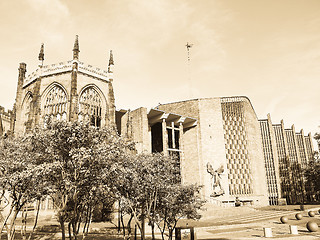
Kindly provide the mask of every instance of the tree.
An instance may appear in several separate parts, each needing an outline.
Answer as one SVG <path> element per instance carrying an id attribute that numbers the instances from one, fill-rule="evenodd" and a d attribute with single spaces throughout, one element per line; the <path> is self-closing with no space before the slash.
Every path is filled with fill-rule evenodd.
<path id="1" fill-rule="evenodd" d="M 320 160 L 317 156 L 317 153 L 315 153 L 315 156 L 313 160 L 309 162 L 307 167 L 304 171 L 304 175 L 306 179 L 306 184 L 314 197 L 318 200 L 320 199 Z"/>
<path id="2" fill-rule="evenodd" d="M 159 213 L 159 219 L 163 220 L 163 224 L 161 228 L 160 224 L 160 220 L 157 224 L 161 230 L 162 238 L 164 240 L 164 230 L 167 228 L 169 232 L 168 239 L 171 240 L 173 236 L 174 229 L 175 229 L 178 222 L 181 218 L 194 219 L 199 219 L 202 217 L 198 212 L 206 201 L 200 199 L 199 192 L 202 186 L 195 185 L 191 185 L 173 184 L 175 185 L 168 186 L 165 192 L 162 192 L 162 196 L 159 199 L 158 207 Z"/>
<path id="3" fill-rule="evenodd" d="M 310 191 L 312 196 L 318 200 L 320 199 L 320 157 L 318 152 L 314 152 L 314 156 L 312 160 L 308 162 L 308 166 L 304 170 L 304 175 L 306 179 L 306 184 L 308 187 L 309 193 Z M 320 133 L 316 133 L 314 137 L 318 144 L 319 147 L 320 145 Z"/>
<path id="4" fill-rule="evenodd" d="M 32 153 L 32 148 L 30 136 L 29 136 L 15 138 L 11 137 L 1 140 L 0 149 L 0 164 L 1 168 L 0 177 L 0 186 L 2 194 L 2 199 L 7 203 L 2 212 L 6 212 L 6 216 L 1 216 L 2 224 L 0 234 L 5 227 L 7 231 L 7 239 L 14 239 L 15 231 L 15 223 L 18 214 L 27 204 L 31 204 L 37 200 L 39 202 L 47 193 L 47 189 L 44 185 L 43 177 L 40 173 L 42 168 L 34 159 Z M 39 209 L 38 207 L 33 230 L 30 234 L 29 239 L 30 239 L 37 223 L 37 218 Z M 23 239 L 26 239 L 26 231 L 22 231 L 22 235 Z"/>
<path id="5" fill-rule="evenodd" d="M 144 238 L 144 220 L 140 219 L 145 217 L 143 211 L 145 210 L 144 206 L 146 199 L 147 190 L 146 189 L 147 183 L 144 178 L 150 175 L 147 169 L 149 165 L 149 162 L 145 161 L 147 158 L 143 157 L 146 155 L 131 155 L 131 157 L 124 160 L 118 167 L 117 174 L 117 178 L 115 182 L 115 186 L 118 192 L 120 216 L 121 220 L 124 238 L 130 239 L 131 233 L 131 222 L 133 218 L 136 225 L 139 229 L 141 233 L 143 240 Z M 124 215 L 127 214 L 130 216 L 126 224 L 124 221 Z"/>
<path id="6" fill-rule="evenodd" d="M 131 232 L 130 225 L 132 218 L 141 233 L 141 238 L 145 239 L 144 229 L 146 219 L 152 230 L 152 239 L 155 239 L 154 232 L 155 225 L 161 226 L 163 239 L 165 230 L 169 230 L 169 236 L 172 237 L 172 233 L 179 219 L 183 217 L 194 219 L 198 217 L 197 212 L 204 202 L 198 198 L 197 193 L 200 187 L 192 185 L 182 185 L 180 181 L 180 169 L 176 158 L 158 153 L 159 154 L 142 154 L 134 155 L 127 159 L 119 169 L 119 179 L 115 182 L 121 199 L 120 212 L 129 214 L 129 220 L 126 225 L 128 230 L 126 235 L 124 231 L 124 236 L 129 240 Z"/>
<path id="7" fill-rule="evenodd" d="M 76 240 L 82 222 L 86 223 L 88 229 L 88 223 L 94 206 L 103 199 L 109 199 L 109 201 L 114 201 L 114 192 L 113 185 L 115 173 L 119 161 L 127 156 L 127 150 L 131 145 L 119 137 L 114 129 L 98 128 L 92 126 L 88 123 L 76 122 L 63 122 L 49 122 L 45 128 L 36 128 L 31 134 L 32 138 L 34 158 L 43 166 L 41 173 L 45 178 L 47 183 L 50 188 L 49 194 L 54 200 L 55 205 L 58 210 L 57 217 L 61 227 L 62 233 L 62 239 L 65 239 L 65 224 L 67 221 L 70 240 L 72 235 Z"/>
<path id="8" fill-rule="evenodd" d="M 126 141 L 119 137 L 114 129 L 96 128 L 87 123 L 77 122 L 49 122 L 46 127 L 35 129 L 29 134 L 14 141 L 2 144 L 1 159 L 3 167 L 0 178 L 0 186 L 4 192 L 9 191 L 15 219 L 19 211 L 27 204 L 46 196 L 53 198 L 62 232 L 62 239 L 65 240 L 65 222 L 68 226 L 69 237 L 76 240 L 79 233 L 80 225 L 84 224 L 83 239 L 90 223 L 93 209 L 99 203 L 104 202 L 110 205 L 116 200 L 120 200 L 119 209 L 121 213 L 129 214 L 129 220 L 126 225 L 127 229 L 127 239 L 131 234 L 131 220 L 140 229 L 142 239 L 145 239 L 144 228 L 146 219 L 152 228 L 154 237 L 154 227 L 162 225 L 162 234 L 164 238 L 164 231 L 169 230 L 169 238 L 171 239 L 174 228 L 180 218 L 190 218 L 195 219 L 199 217 L 197 213 L 203 203 L 198 197 L 199 186 L 191 185 L 182 185 L 180 181 L 180 171 L 177 159 L 161 154 L 135 154 L 132 143 Z M 10 237 L 15 233 L 11 224 Z M 121 216 L 124 230 L 125 225 Z"/>

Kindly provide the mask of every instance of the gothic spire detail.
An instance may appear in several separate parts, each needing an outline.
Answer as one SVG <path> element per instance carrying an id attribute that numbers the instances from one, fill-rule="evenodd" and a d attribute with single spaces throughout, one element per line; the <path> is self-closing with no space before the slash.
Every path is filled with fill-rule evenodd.
<path id="1" fill-rule="evenodd" d="M 42 42 L 40 52 L 38 57 L 39 61 L 44 61 L 44 45 Z"/>
<path id="2" fill-rule="evenodd" d="M 108 66 L 114 65 L 113 56 L 112 50 L 110 50 L 110 51 L 109 65 Z"/>
<path id="3" fill-rule="evenodd" d="M 76 35 L 76 37 L 73 50 L 73 58 L 74 60 L 78 60 L 79 58 L 79 51 L 80 53 L 79 46 L 78 35 Z"/>

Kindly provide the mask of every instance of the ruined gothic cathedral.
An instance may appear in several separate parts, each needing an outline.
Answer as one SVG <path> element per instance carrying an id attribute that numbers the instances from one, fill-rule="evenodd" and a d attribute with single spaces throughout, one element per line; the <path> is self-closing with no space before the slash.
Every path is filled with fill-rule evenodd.
<path id="1" fill-rule="evenodd" d="M 23 133 L 34 127 L 35 125 L 42 124 L 49 118 L 72 121 L 81 120 L 87 120 L 92 122 L 92 124 L 99 127 L 115 123 L 115 113 L 114 96 L 112 84 L 112 70 L 113 62 L 112 51 L 110 57 L 108 71 L 101 70 L 85 64 L 79 61 L 79 47 L 78 38 L 76 38 L 73 51 L 73 60 L 44 66 L 43 64 L 44 58 L 44 48 L 42 44 L 39 56 L 39 67 L 31 74 L 26 77 L 26 64 L 20 63 L 15 108 L 15 114 L 14 133 Z"/>
<path id="2" fill-rule="evenodd" d="M 73 60 L 49 65 L 43 65 L 44 57 L 44 48 L 42 44 L 39 56 L 39 65 L 36 70 L 27 76 L 26 63 L 20 63 L 15 106 L 13 110 L 6 112 L 0 107 L 0 133 L 4 135 L 10 132 L 16 135 L 23 134 L 37 125 L 43 125 L 49 118 L 70 121 L 90 121 L 92 125 L 99 127 L 108 126 L 116 126 L 118 133 L 133 140 L 138 153 L 147 152 L 160 152 L 178 156 L 182 180 L 183 183 L 197 183 L 204 186 L 202 190 L 202 197 L 209 202 L 220 205 L 235 205 L 236 201 L 244 205 L 260 205 L 277 204 L 285 202 L 294 203 L 313 200 L 311 190 L 302 184 L 303 178 L 302 169 L 313 158 L 313 148 L 310 134 L 305 136 L 303 130 L 296 132 L 294 126 L 285 129 L 283 121 L 279 124 L 272 124 L 270 115 L 265 119 L 259 120 L 249 99 L 243 96 L 196 99 L 159 105 L 150 110 L 142 107 L 132 111 L 126 110 L 116 110 L 113 87 L 113 56 L 111 51 L 107 69 L 103 70 L 83 63 L 79 59 L 79 42 L 76 36 L 73 51 Z"/>

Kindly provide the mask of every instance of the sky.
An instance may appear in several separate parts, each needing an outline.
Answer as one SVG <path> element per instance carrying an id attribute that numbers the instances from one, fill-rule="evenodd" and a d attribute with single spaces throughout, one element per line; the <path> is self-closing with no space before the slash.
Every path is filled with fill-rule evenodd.
<path id="1" fill-rule="evenodd" d="M 114 55 L 114 87 L 117 109 L 135 109 L 139 107 L 153 108 L 159 104 L 197 98 L 237 96 L 245 96 L 249 97 L 259 119 L 264 119 L 270 112 L 273 123 L 279 123 L 282 118 L 287 129 L 293 124 L 298 132 L 302 127 L 305 133 L 320 132 L 320 106 L 319 102 L 320 76 L 320 1 L 314 0 L 142 0 L 0 0 L 0 104 L 7 109 L 12 109 L 15 99 L 19 62 L 26 62 L 29 75 L 37 68 L 39 51 L 41 43 L 45 44 L 45 65 L 71 60 L 75 35 L 79 35 L 80 61 L 107 70 L 110 49 Z M 189 62 L 186 47 L 187 42 L 192 44 Z"/>

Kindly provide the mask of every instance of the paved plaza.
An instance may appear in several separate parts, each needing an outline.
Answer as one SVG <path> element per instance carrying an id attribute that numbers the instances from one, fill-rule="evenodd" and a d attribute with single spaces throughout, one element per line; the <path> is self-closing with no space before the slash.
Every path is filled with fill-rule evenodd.
<path id="1" fill-rule="evenodd" d="M 197 240 L 233 240 L 256 239 L 300 239 L 304 240 L 315 239 L 320 239 L 320 229 L 316 232 L 309 232 L 306 227 L 307 222 L 313 220 L 320 226 L 320 215 L 318 212 L 320 205 L 306 206 L 306 211 L 300 211 L 298 206 L 270 206 L 262 208 L 256 208 L 244 206 L 240 207 L 230 207 L 226 208 L 207 205 L 207 210 L 203 212 L 203 216 L 200 221 L 180 220 L 178 226 L 183 228 L 190 227 L 194 227 Z M 117 234 L 116 228 L 116 224 L 103 222 L 99 223 L 92 223 L 90 229 L 90 233 L 86 239 L 105 240 L 114 240 L 123 239 L 121 234 Z M 36 239 L 48 240 L 49 239 L 61 239 L 61 234 L 59 226 L 55 218 L 48 216 L 46 218 L 40 217 Z M 264 237 L 264 228 L 271 228 L 272 232 L 272 237 L 268 238 Z M 290 225 L 296 226 L 298 231 L 297 235 L 290 234 Z M 280 222 L 280 216 L 285 216 L 289 219 L 285 225 Z M 151 232 L 149 227 L 146 228 L 147 239 L 151 240 Z M 317 214 L 313 217 L 308 217 L 308 211 L 313 210 Z M 303 217 L 301 220 L 296 220 L 295 213 L 301 213 Z M 161 239 L 160 233 L 156 234 L 157 240 Z M 189 238 L 182 238 L 182 240 L 186 240 Z M 115 218 L 113 222 L 118 222 Z"/>
<path id="2" fill-rule="evenodd" d="M 298 206 L 289 206 L 278 210 L 274 209 L 256 209 L 247 207 L 216 209 L 217 215 L 210 217 L 205 216 L 201 221 L 195 224 L 197 228 L 195 228 L 198 240 L 211 239 L 231 240 L 242 239 L 259 239 L 264 238 L 264 228 L 271 228 L 272 232 L 272 237 L 268 239 L 320 239 L 320 231 L 311 233 L 307 230 L 306 225 L 307 222 L 313 220 L 319 225 L 320 223 L 320 216 L 318 212 L 318 207 L 309 206 L 307 211 L 300 211 Z M 297 226 L 298 231 L 298 235 L 290 234 L 290 225 Z M 288 217 L 288 223 L 283 224 L 279 221 L 281 216 L 285 216 Z M 313 209 L 316 213 L 315 217 L 309 217 L 307 212 Z M 304 217 L 300 220 L 296 220 L 295 215 L 296 213 L 301 213 Z M 191 221 L 188 225 L 192 225 Z"/>
<path id="3" fill-rule="evenodd" d="M 300 211 L 298 206 L 269 206 L 264 208 L 242 207 L 232 207 L 224 208 L 210 205 L 209 204 L 200 221 L 180 220 L 178 227 L 194 227 L 197 239 L 198 240 L 234 240 L 257 239 L 300 239 L 304 240 L 315 239 L 320 239 L 320 230 L 312 233 L 307 230 L 306 225 L 307 222 L 313 220 L 320 226 L 320 216 L 318 212 L 320 206 L 306 206 L 306 211 Z M 269 238 L 264 237 L 264 228 L 271 228 L 273 237 Z M 290 225 L 297 226 L 298 235 L 290 234 Z M 92 228 L 99 232 L 99 227 L 101 230 L 104 225 L 102 222 L 101 224 L 93 223 Z M 286 216 L 288 219 L 288 223 L 283 224 L 279 221 L 281 216 Z M 316 212 L 315 217 L 308 217 L 308 211 L 312 210 Z M 303 217 L 301 220 L 296 220 L 295 215 L 297 213 L 301 213 Z M 147 227 L 147 236 L 151 238 L 151 233 Z M 157 239 L 161 239 L 160 234 L 157 234 Z"/>

